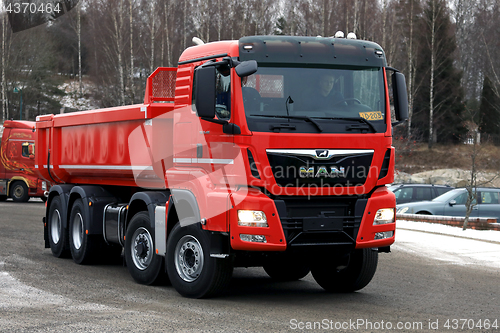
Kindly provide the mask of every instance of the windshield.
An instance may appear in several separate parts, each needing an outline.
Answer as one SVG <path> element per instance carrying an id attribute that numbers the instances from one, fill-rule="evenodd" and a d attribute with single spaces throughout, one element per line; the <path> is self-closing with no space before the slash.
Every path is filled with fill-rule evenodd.
<path id="1" fill-rule="evenodd" d="M 385 88 L 382 68 L 363 67 L 349 68 L 301 67 L 297 68 L 287 67 L 272 67 L 265 64 L 259 64 L 259 69 L 255 74 L 242 79 L 242 93 L 247 121 L 251 130 L 264 132 L 271 131 L 317 132 L 334 133 L 372 133 L 385 131 Z M 288 126 L 281 126 L 285 122 Z"/>
<path id="2" fill-rule="evenodd" d="M 441 202 L 446 202 L 454 198 L 458 195 L 462 193 L 463 193 L 464 190 L 462 189 L 456 189 L 447 192 L 433 199 L 432 201 Z"/>

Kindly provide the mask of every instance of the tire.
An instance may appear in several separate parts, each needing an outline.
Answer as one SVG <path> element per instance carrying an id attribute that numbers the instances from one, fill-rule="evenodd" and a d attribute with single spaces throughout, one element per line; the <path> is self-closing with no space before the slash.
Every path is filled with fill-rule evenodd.
<path id="1" fill-rule="evenodd" d="M 74 201 L 71 211 L 68 233 L 69 237 L 69 245 L 73 261 L 78 264 L 88 264 L 95 263 L 98 251 L 100 248 L 100 242 L 93 236 L 87 234 L 85 227 L 88 223 L 84 208 L 84 204 L 82 199 L 78 199 Z"/>
<path id="2" fill-rule="evenodd" d="M 299 280 L 305 277 L 310 271 L 309 266 L 299 263 L 295 263 L 291 260 L 285 260 L 283 261 L 273 261 L 266 264 L 263 267 L 265 271 L 273 280 L 280 281 L 294 281 Z"/>
<path id="3" fill-rule="evenodd" d="M 24 182 L 20 181 L 16 181 L 11 185 L 10 190 L 10 195 L 14 202 L 27 202 L 29 199 L 29 192 L 28 188 Z"/>
<path id="4" fill-rule="evenodd" d="M 213 297 L 219 294 L 226 288 L 230 281 L 232 276 L 233 266 L 232 261 L 228 258 L 214 258 L 210 257 L 210 242 L 209 233 L 201 229 L 198 224 L 181 227 L 178 222 L 172 230 L 167 241 L 167 259 L 166 257 L 167 270 L 170 280 L 175 289 L 183 296 L 193 298 L 204 298 Z"/>
<path id="5" fill-rule="evenodd" d="M 53 255 L 58 258 L 65 257 L 69 257 L 70 253 L 69 248 L 68 236 L 67 231 L 64 227 L 62 222 L 63 212 L 61 200 L 59 196 L 53 198 L 50 204 L 47 223 L 48 237 L 51 250 Z"/>
<path id="6" fill-rule="evenodd" d="M 376 271 L 378 260 L 378 251 L 373 249 L 358 249 L 360 250 L 355 250 L 351 253 L 347 266 L 329 265 L 331 266 L 319 265 L 314 266 L 311 270 L 313 276 L 317 283 L 328 292 L 335 292 L 344 293 L 357 291 L 365 287 L 372 279 Z"/>
<path id="7" fill-rule="evenodd" d="M 3 202 L 7 200 L 7 196 L 5 195 L 0 195 L 0 202 Z"/>
<path id="8" fill-rule="evenodd" d="M 155 254 L 154 237 L 154 233 L 151 227 L 149 215 L 147 212 L 139 212 L 133 216 L 127 229 L 126 233 L 124 254 L 127 267 L 134 280 L 138 283 L 148 285 L 164 283 L 168 283 L 168 278 L 165 271 L 164 264 L 164 258 Z"/>

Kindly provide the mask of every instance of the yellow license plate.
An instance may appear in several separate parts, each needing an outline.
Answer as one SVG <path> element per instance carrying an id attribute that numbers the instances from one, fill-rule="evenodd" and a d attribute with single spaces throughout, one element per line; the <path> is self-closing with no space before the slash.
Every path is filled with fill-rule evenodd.
<path id="1" fill-rule="evenodd" d="M 359 116 L 367 120 L 383 120 L 383 115 L 381 111 L 374 111 L 370 112 L 361 112 L 360 111 Z"/>

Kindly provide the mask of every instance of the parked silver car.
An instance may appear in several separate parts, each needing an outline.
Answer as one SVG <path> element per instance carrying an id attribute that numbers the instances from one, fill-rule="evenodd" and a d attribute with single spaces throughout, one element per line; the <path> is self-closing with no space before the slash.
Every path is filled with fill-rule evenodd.
<path id="1" fill-rule="evenodd" d="M 456 216 L 465 216 L 466 210 L 467 190 L 464 188 L 458 188 L 445 193 L 437 197 L 431 201 L 427 201 L 408 203 L 397 205 L 397 213 L 402 214 L 422 214 L 433 215 Z M 496 188 L 477 188 L 476 197 L 474 203 L 478 203 L 473 208 L 470 217 L 494 217 L 500 220 L 500 189 Z"/>

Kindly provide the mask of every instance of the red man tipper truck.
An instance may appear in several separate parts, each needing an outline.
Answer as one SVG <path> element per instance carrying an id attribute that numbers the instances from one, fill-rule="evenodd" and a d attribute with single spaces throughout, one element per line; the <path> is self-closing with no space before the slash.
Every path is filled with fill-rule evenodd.
<path id="1" fill-rule="evenodd" d="M 39 197 L 45 200 L 44 192 L 48 190 L 49 185 L 47 181 L 40 179 L 35 172 L 35 135 L 34 130 L 35 126 L 35 122 L 23 121 L 5 121 L 2 127 L 0 125 L 0 137 L 1 141 L 0 152 L 0 201 L 5 201 L 9 196 L 16 202 L 27 202 L 32 197 Z"/>
<path id="2" fill-rule="evenodd" d="M 308 273 L 327 291 L 349 292 L 361 289 L 369 283 L 376 270 L 379 252 L 388 252 L 395 236 L 395 197 L 384 185 L 393 182 L 394 150 L 392 146 L 392 127 L 407 117 L 407 99 L 404 75 L 387 66 L 384 51 L 375 43 L 337 36 L 329 38 L 313 37 L 257 36 L 193 46 L 183 52 L 176 68 L 159 68 L 148 78 L 144 104 L 59 115 L 38 116 L 36 124 L 38 173 L 53 184 L 48 197 L 44 225 L 46 245 L 56 257 L 71 255 L 77 264 L 89 263 L 103 256 L 119 256 L 122 250 L 129 272 L 137 282 L 148 285 L 167 278 L 178 292 L 187 297 L 199 298 L 217 295 L 228 285 L 234 267 L 262 266 L 272 279 L 283 280 L 301 279 Z M 394 101 L 394 114 L 391 118 L 390 100 Z"/>

